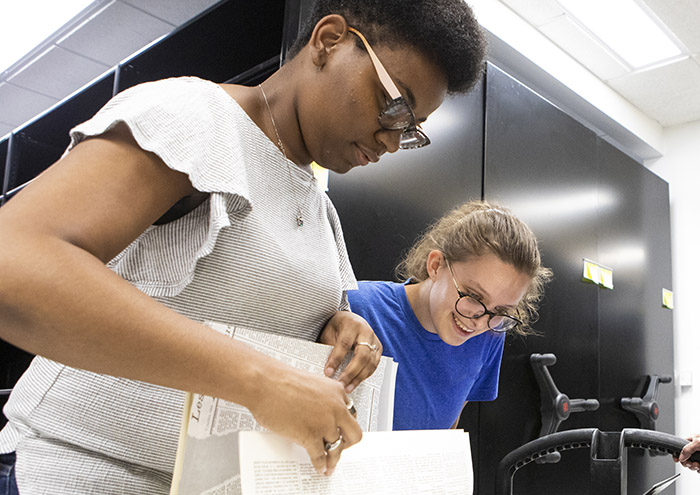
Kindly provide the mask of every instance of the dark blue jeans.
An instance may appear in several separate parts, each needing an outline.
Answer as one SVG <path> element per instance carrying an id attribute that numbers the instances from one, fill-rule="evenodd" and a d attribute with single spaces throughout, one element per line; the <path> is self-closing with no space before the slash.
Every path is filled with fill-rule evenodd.
<path id="1" fill-rule="evenodd" d="M 0 495 L 19 495 L 15 477 L 15 461 L 16 457 L 14 452 L 6 454 L 0 454 Z"/>

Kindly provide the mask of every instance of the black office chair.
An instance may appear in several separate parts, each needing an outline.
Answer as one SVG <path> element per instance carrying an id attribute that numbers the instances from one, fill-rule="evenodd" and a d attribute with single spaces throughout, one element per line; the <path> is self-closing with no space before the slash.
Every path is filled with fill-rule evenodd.
<path id="1" fill-rule="evenodd" d="M 620 432 L 602 432 L 595 428 L 564 431 L 538 438 L 510 452 L 499 463 L 496 474 L 496 488 L 495 495 L 512 495 L 513 477 L 516 471 L 528 464 L 551 454 L 579 448 L 590 448 L 591 493 L 598 495 L 627 495 L 627 448 L 645 449 L 660 454 L 669 454 L 676 458 L 688 441 L 676 436 L 656 431 L 637 429 L 625 429 Z M 691 456 L 692 461 L 700 462 L 700 451 Z M 647 493 L 658 493 L 654 491 Z"/>

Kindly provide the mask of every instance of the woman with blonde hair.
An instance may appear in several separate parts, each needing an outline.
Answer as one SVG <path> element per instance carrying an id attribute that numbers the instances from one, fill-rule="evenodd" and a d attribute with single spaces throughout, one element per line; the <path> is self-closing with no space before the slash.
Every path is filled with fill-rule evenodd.
<path id="1" fill-rule="evenodd" d="M 470 201 L 452 210 L 430 226 L 409 251 L 396 270 L 407 282 L 359 281 L 359 291 L 348 291 L 351 310 L 366 319 L 381 341 L 384 353 L 399 362 L 395 398 L 394 429 L 430 429 L 456 427 L 465 402 L 493 400 L 497 397 L 500 365 L 505 333 L 525 335 L 531 333 L 530 324 L 537 318 L 537 305 L 552 271 L 542 266 L 536 237 L 527 225 L 506 208 L 483 201 Z"/>

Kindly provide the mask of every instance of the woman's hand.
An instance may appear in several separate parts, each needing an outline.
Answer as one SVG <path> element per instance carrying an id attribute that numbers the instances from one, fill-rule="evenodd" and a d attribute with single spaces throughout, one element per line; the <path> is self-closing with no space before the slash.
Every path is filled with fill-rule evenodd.
<path id="1" fill-rule="evenodd" d="M 259 392 L 253 404 L 248 406 L 256 419 L 262 426 L 291 440 L 305 448 L 315 469 L 321 474 L 331 475 L 340 458 L 342 450 L 360 441 L 362 437 L 362 430 L 348 407 L 351 402 L 343 388 L 343 384 L 329 378 L 315 375 L 279 363 L 267 370 L 267 376 L 261 380 Z"/>
<path id="2" fill-rule="evenodd" d="M 692 462 L 689 460 L 692 454 L 700 451 L 700 434 L 696 434 L 688 438 L 689 443 L 682 449 L 680 454 L 678 458 L 674 458 L 674 461 L 679 462 L 685 467 L 690 469 L 694 471 L 700 471 L 700 463 L 696 462 Z"/>
<path id="3" fill-rule="evenodd" d="M 379 363 L 383 349 L 381 343 L 367 322 L 360 316 L 348 311 L 338 311 L 327 323 L 319 338 L 319 342 L 334 346 L 326 363 L 325 374 L 329 377 L 333 375 L 338 367 L 342 362 L 348 352 L 353 351 L 353 357 L 338 379 L 345 385 L 345 391 L 349 393 L 374 372 Z"/>

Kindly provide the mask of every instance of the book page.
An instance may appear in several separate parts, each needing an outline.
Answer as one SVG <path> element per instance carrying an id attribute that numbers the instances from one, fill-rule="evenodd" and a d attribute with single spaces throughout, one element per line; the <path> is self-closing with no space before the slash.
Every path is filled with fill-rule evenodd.
<path id="1" fill-rule="evenodd" d="M 681 473 L 676 473 L 670 477 L 655 484 L 647 491 L 643 495 L 656 495 L 662 492 L 671 485 L 677 480 Z"/>
<path id="2" fill-rule="evenodd" d="M 473 495 L 473 475 L 469 435 L 461 430 L 423 430 L 418 431 L 370 432 L 363 434 L 362 441 L 343 451 L 341 460 L 330 478 L 316 473 L 303 448 L 271 432 L 241 432 L 239 439 L 241 455 L 241 483 L 243 495 L 358 495 L 381 494 L 424 495 Z"/>
<path id="3" fill-rule="evenodd" d="M 170 495 L 191 495 L 240 493 L 238 435 L 240 431 L 263 431 L 248 409 L 240 405 L 213 397 L 200 394 L 188 394 L 186 401 Z M 325 376 L 323 371 L 332 346 L 312 342 L 294 338 L 214 323 L 207 324 L 214 329 L 244 343 L 261 352 L 296 368 L 302 369 L 314 374 Z M 397 365 L 391 358 L 382 357 L 376 371 L 349 394 L 357 410 L 357 419 L 362 431 L 390 430 L 393 423 L 393 399 Z M 351 359 L 349 354 L 333 376 L 337 378 Z"/>

